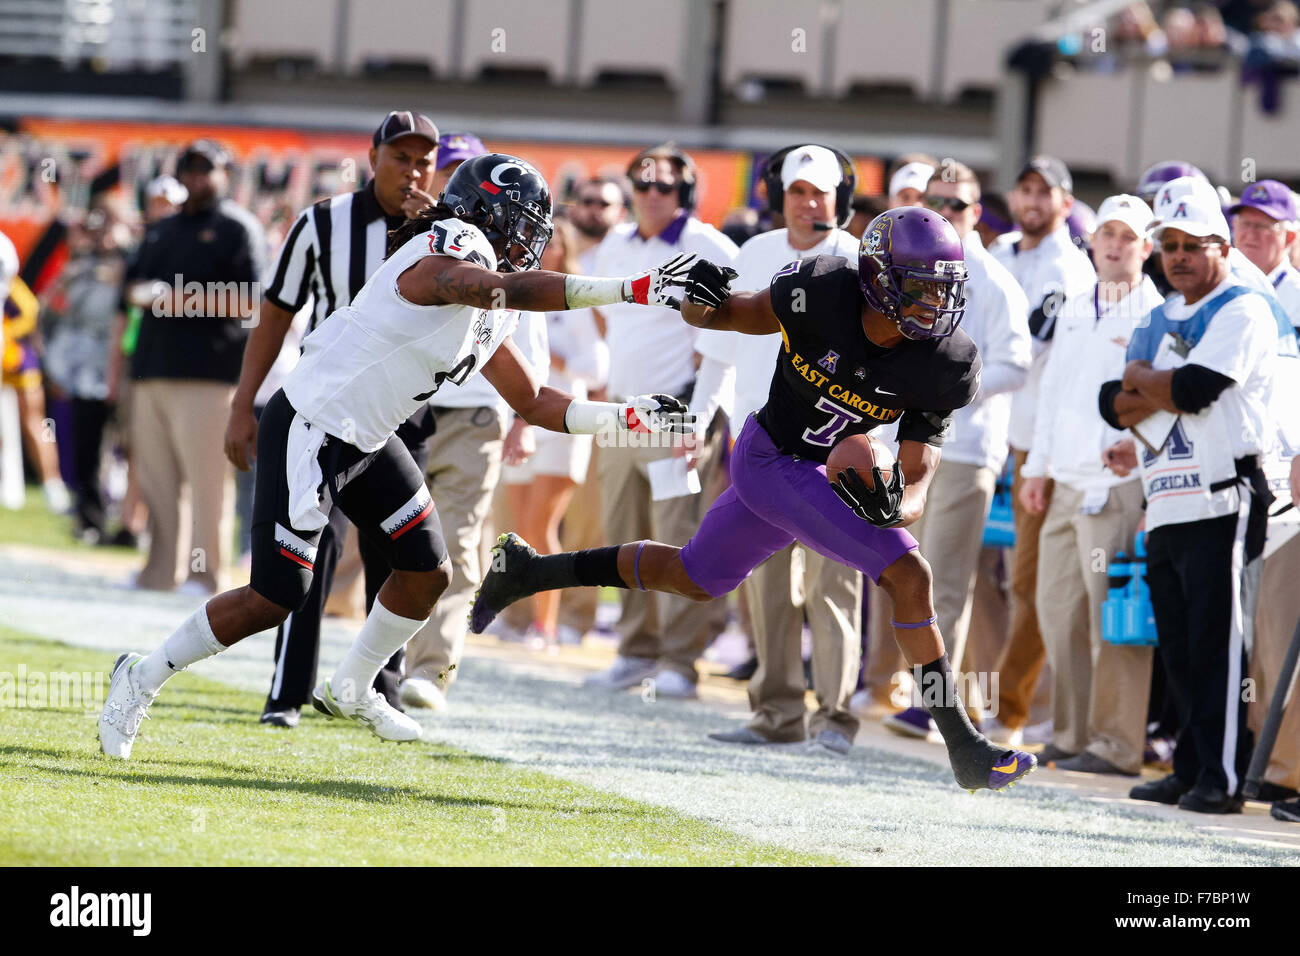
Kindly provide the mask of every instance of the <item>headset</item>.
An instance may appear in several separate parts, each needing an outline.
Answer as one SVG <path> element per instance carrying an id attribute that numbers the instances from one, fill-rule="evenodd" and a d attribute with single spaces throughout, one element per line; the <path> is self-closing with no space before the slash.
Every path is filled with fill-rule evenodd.
<path id="1" fill-rule="evenodd" d="M 783 214 L 784 187 L 781 178 L 781 169 L 788 154 L 794 150 L 811 145 L 821 146 L 834 154 L 839 161 L 842 179 L 836 190 L 836 222 L 832 224 L 817 223 L 815 227 L 820 231 L 829 231 L 837 226 L 843 229 L 849 222 L 854 214 L 851 205 L 856 185 L 856 170 L 850 157 L 840 149 L 820 143 L 798 143 L 779 150 L 768 157 L 760 168 L 759 176 L 766 186 L 770 214 Z"/>
<path id="2" fill-rule="evenodd" d="M 678 166 L 680 175 L 678 196 L 680 207 L 689 213 L 694 210 L 697 179 L 697 168 L 694 159 L 670 142 L 643 150 L 632 159 L 626 170 L 627 177 L 634 183 L 639 180 L 638 174 L 643 167 L 644 161 L 648 159 L 666 158 L 672 161 Z"/>

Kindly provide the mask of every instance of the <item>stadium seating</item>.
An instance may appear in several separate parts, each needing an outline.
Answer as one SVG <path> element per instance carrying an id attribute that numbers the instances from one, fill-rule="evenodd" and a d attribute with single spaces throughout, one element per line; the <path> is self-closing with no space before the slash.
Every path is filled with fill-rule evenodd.
<path id="1" fill-rule="evenodd" d="M 231 60 L 236 69 L 245 67 L 253 60 L 271 60 L 283 58 L 308 61 L 322 71 L 333 72 L 338 68 L 335 39 L 337 35 L 341 0 L 279 0 L 270 4 L 244 0 L 233 0 Z"/>
<path id="2" fill-rule="evenodd" d="M 937 92 L 942 101 L 953 101 L 964 91 L 976 89 L 992 93 L 1001 81 L 1005 53 L 1015 42 L 1048 19 L 1053 7 L 1043 0 L 958 0 L 948 3 L 948 19 L 943 52 L 939 65 L 941 78 Z"/>
<path id="3" fill-rule="evenodd" d="M 350 74 L 362 73 L 368 66 L 376 68 L 386 65 L 424 66 L 432 76 L 446 76 L 452 72 L 454 37 L 453 0 L 385 0 L 382 17 L 364 15 L 364 8 L 353 7 L 347 20 L 344 42 L 344 70 Z M 395 30 L 394 23 L 401 24 L 401 29 Z"/>
<path id="4" fill-rule="evenodd" d="M 724 39 L 722 81 L 725 87 L 734 91 L 748 81 L 773 81 L 798 85 L 808 94 L 823 93 L 823 67 L 827 55 L 824 23 L 819 14 L 819 4 L 796 5 L 784 0 L 735 0 L 729 7 Z"/>
<path id="5" fill-rule="evenodd" d="M 935 40 L 940 0 L 912 0 L 907 3 L 845 3 L 841 9 L 840 18 L 834 29 L 833 60 L 831 90 L 835 96 L 846 95 L 854 85 L 909 88 L 918 98 L 930 98 L 934 94 Z"/>
<path id="6" fill-rule="evenodd" d="M 1038 108 L 1038 149 L 1062 158 L 1068 165 L 1107 171 L 1117 182 L 1127 182 L 1141 172 L 1132 170 L 1129 162 L 1134 112 L 1140 108 L 1133 95 L 1140 90 L 1144 78 L 1128 73 L 1079 73 L 1063 80 L 1047 79 L 1040 89 Z"/>
<path id="7" fill-rule="evenodd" d="M 571 40 L 570 21 L 571 0 L 553 0 L 544 4 L 531 0 L 475 0 L 464 5 L 465 16 L 464 29 L 460 39 L 462 54 L 460 78 L 469 81 L 511 71 L 543 73 L 553 84 L 569 81 L 568 52 Z"/>
<path id="8" fill-rule="evenodd" d="M 643 17 L 644 3 L 640 0 L 601 0 L 583 5 L 577 52 L 577 82 L 585 86 L 594 84 L 598 79 L 612 75 L 631 76 L 659 76 L 670 89 L 681 90 L 683 76 L 682 59 L 686 41 L 691 0 L 657 0 L 653 17 Z M 628 23 L 636 22 L 636 30 L 628 30 Z"/>

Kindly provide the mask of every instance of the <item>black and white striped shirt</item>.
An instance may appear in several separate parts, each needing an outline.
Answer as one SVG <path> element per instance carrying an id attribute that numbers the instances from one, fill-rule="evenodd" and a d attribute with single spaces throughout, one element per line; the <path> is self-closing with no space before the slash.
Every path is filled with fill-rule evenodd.
<path id="1" fill-rule="evenodd" d="M 404 223 L 404 216 L 387 216 L 377 201 L 373 181 L 360 190 L 321 200 L 302 212 L 288 233 L 265 291 L 266 299 L 294 314 L 312 297 L 314 302 L 307 332 L 311 331 L 335 310 L 348 305 L 383 261 L 389 232 Z"/>

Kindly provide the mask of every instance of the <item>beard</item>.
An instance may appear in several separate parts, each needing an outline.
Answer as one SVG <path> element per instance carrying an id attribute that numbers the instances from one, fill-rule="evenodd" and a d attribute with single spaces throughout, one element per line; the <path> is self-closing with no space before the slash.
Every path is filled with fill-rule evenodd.
<path id="1" fill-rule="evenodd" d="M 583 221 L 575 218 L 570 220 L 571 223 L 578 232 L 585 237 L 590 239 L 597 240 L 603 239 L 610 228 L 598 219 L 594 219 L 587 221 Z"/>

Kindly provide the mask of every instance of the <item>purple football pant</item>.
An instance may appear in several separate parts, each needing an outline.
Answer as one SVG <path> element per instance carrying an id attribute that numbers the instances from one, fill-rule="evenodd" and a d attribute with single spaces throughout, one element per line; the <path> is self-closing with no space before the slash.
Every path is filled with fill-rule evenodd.
<path id="1" fill-rule="evenodd" d="M 714 597 L 733 591 L 757 565 L 796 540 L 828 558 L 864 572 L 877 582 L 882 572 L 904 554 L 919 547 L 909 532 L 898 528 L 880 529 L 857 517 L 829 486 L 824 465 L 782 454 L 753 415 L 746 422 L 731 454 L 731 485 L 709 509 L 696 533 L 684 547 L 681 556 L 686 572 L 695 584 Z"/>

